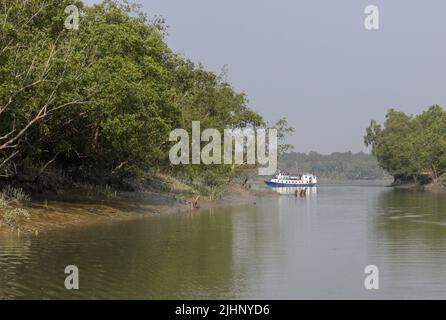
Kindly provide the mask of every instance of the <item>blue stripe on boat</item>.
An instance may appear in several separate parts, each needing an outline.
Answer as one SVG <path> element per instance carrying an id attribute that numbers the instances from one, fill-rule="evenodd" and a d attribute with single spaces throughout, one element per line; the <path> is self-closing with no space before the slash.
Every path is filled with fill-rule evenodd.
<path id="1" fill-rule="evenodd" d="M 295 187 L 293 188 L 300 187 L 313 187 L 317 184 L 291 184 L 277 183 L 269 181 L 264 181 L 268 186 L 275 187 Z"/>

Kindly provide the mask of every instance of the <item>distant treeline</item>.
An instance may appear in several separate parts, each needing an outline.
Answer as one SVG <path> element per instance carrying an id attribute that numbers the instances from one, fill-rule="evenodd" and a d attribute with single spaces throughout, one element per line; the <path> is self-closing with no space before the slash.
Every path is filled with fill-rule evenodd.
<path id="1" fill-rule="evenodd" d="M 436 105 L 431 107 L 426 111 L 416 116 L 412 116 L 392 109 L 387 113 L 385 122 L 383 126 L 373 120 L 367 129 L 367 133 L 365 137 L 365 144 L 372 147 L 372 152 L 378 160 L 379 165 L 392 175 L 396 181 L 414 181 L 423 183 L 427 183 L 438 179 L 446 173 L 446 112 L 440 106 Z"/>
<path id="2" fill-rule="evenodd" d="M 384 170 L 380 168 L 376 160 L 372 155 L 364 153 L 340 152 L 336 152 L 329 155 L 323 155 L 316 152 L 307 153 L 287 153 L 281 158 L 279 166 L 282 171 L 287 171 L 291 173 L 309 173 L 314 172 L 318 177 L 323 179 L 338 180 L 383 179 L 388 177 Z"/>
<path id="3" fill-rule="evenodd" d="M 172 51 L 165 42 L 167 27 L 162 19 L 149 20 L 135 7 L 124 1 L 105 0 L 99 4 L 87 6 L 80 1 L 74 2 L 80 13 L 78 29 L 67 29 L 64 24 L 69 15 L 64 9 L 73 4 L 73 0 L 32 0 L 26 1 L 2 0 L 0 15 L 0 176 L 8 182 L 13 180 L 37 182 L 51 169 L 60 169 L 65 180 L 94 180 L 96 175 L 99 182 L 122 181 L 126 178 L 160 171 L 176 176 L 206 193 L 215 193 L 219 186 L 225 184 L 237 168 L 229 165 L 206 165 L 172 166 L 169 161 L 169 134 L 175 127 L 190 130 L 192 121 L 200 121 L 203 128 L 214 128 L 220 130 L 227 128 L 266 127 L 262 117 L 251 109 L 244 93 L 235 91 L 225 79 L 225 74 L 216 74 Z"/>

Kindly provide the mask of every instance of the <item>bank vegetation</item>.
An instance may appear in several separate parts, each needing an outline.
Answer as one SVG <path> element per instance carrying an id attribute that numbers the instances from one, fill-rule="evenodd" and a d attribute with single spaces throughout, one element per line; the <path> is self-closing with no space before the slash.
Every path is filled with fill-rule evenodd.
<path id="1" fill-rule="evenodd" d="M 364 139 L 366 146 L 371 146 L 373 155 L 377 158 L 379 165 L 395 178 L 395 185 L 415 184 L 420 186 L 427 185 L 442 188 L 446 187 L 446 111 L 438 105 L 434 105 L 419 115 L 414 116 L 392 109 L 387 114 L 383 126 L 373 120 L 368 128 Z"/>

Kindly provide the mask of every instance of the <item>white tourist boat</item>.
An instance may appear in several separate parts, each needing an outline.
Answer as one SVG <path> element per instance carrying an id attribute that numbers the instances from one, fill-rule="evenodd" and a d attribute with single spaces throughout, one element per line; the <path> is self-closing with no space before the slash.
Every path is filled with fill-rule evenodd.
<path id="1" fill-rule="evenodd" d="M 313 174 L 306 174 L 295 176 L 291 176 L 288 174 L 284 174 L 280 172 L 269 180 L 264 182 L 269 186 L 274 187 L 313 187 L 317 185 L 317 177 Z"/>

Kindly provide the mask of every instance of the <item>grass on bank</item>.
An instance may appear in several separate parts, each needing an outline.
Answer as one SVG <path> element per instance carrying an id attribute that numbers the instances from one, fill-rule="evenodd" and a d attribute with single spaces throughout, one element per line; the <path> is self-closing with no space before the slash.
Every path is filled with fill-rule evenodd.
<path id="1" fill-rule="evenodd" d="M 17 206 L 26 202 L 30 201 L 30 197 L 20 188 L 16 188 L 9 186 L 4 187 L 0 193 L 0 220 L 1 224 L 6 224 L 7 226 L 15 228 L 18 227 L 20 220 L 24 219 L 29 220 L 31 217 L 29 211 L 23 208 Z"/>

